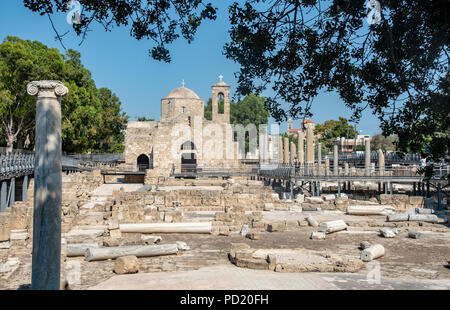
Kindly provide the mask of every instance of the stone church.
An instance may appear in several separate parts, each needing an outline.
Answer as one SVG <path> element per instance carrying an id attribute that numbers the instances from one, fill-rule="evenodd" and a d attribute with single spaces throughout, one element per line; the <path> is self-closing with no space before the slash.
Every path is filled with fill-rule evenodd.
<path id="1" fill-rule="evenodd" d="M 147 175 L 156 177 L 161 176 L 169 176 L 173 169 L 179 172 L 187 172 L 204 167 L 232 167 L 238 164 L 237 156 L 238 146 L 233 140 L 232 128 L 230 124 L 230 88 L 220 77 L 220 81 L 212 86 L 212 120 L 206 120 L 204 116 L 205 102 L 192 90 L 183 86 L 172 90 L 165 98 L 161 99 L 161 115 L 159 121 L 130 121 L 127 126 L 125 140 L 125 164 L 127 169 L 143 171 L 147 170 Z M 219 101 L 223 101 L 223 111 L 219 111 Z"/>

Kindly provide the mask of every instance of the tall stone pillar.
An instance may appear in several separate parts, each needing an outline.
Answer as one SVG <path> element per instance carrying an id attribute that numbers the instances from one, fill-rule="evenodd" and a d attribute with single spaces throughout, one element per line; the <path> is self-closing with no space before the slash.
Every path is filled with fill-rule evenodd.
<path id="1" fill-rule="evenodd" d="M 273 163 L 274 155 L 274 151 L 273 142 L 274 141 L 270 140 L 268 142 L 268 161 L 269 163 Z"/>
<path id="2" fill-rule="evenodd" d="M 330 162 L 328 157 L 326 158 L 325 159 L 325 175 L 328 176 L 329 174 L 329 170 Z"/>
<path id="3" fill-rule="evenodd" d="M 365 174 L 366 176 L 370 176 L 370 169 L 371 171 L 370 162 L 370 156 L 371 152 L 370 147 L 370 138 L 367 138 L 365 141 Z"/>
<path id="4" fill-rule="evenodd" d="M 318 163 L 317 168 L 318 166 L 317 173 L 318 175 L 322 175 L 322 163 L 321 156 L 322 158 L 321 149 L 321 143 L 318 143 L 318 156 L 317 161 Z"/>
<path id="5" fill-rule="evenodd" d="M 336 177 L 338 174 L 338 145 L 336 142 L 333 146 L 333 173 Z"/>
<path id="6" fill-rule="evenodd" d="M 290 164 L 293 165 L 295 164 L 295 157 L 297 152 L 296 151 L 296 146 L 294 142 L 290 142 Z"/>
<path id="7" fill-rule="evenodd" d="M 285 164 L 289 164 L 289 141 L 288 137 L 284 137 L 283 142 L 284 140 L 283 149 L 284 153 L 283 158 L 283 163 Z"/>
<path id="8" fill-rule="evenodd" d="M 279 163 L 283 163 L 284 152 L 283 151 L 283 140 L 281 135 L 279 135 L 278 138 L 278 161 Z"/>
<path id="9" fill-rule="evenodd" d="M 385 159 L 383 151 L 380 149 L 376 152 L 378 152 L 378 161 L 379 175 L 382 176 L 384 175 L 385 167 Z"/>
<path id="10" fill-rule="evenodd" d="M 306 130 L 306 163 L 309 165 L 313 165 L 314 163 L 314 133 L 312 128 L 310 127 L 309 126 Z"/>
<path id="11" fill-rule="evenodd" d="M 36 290 L 56 290 L 60 289 L 61 249 L 61 211 L 62 189 L 62 167 L 61 158 L 62 154 L 61 141 L 61 97 L 67 95 L 68 89 L 60 81 L 32 81 L 27 86 L 28 95 L 37 96 L 36 115 L 36 134 L 35 141 L 34 202 L 32 268 L 31 288 Z"/>
<path id="12" fill-rule="evenodd" d="M 297 149 L 298 154 L 297 155 L 299 164 L 301 167 L 304 163 L 304 135 L 303 131 L 299 131 L 298 134 L 298 151 Z"/>

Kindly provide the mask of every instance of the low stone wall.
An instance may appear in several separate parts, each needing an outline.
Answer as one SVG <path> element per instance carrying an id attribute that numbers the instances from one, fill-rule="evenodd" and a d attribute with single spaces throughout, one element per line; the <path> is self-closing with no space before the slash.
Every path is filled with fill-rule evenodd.
<path id="1" fill-rule="evenodd" d="M 114 202 L 111 210 L 113 218 L 117 216 L 117 218 L 121 223 L 141 221 L 150 222 L 166 221 L 168 222 L 181 220 L 182 212 L 191 211 L 210 211 L 225 212 L 226 208 L 231 213 L 231 208 L 237 208 L 245 206 L 245 211 L 251 211 L 262 210 L 265 202 L 273 202 L 274 199 L 272 190 L 262 185 L 262 182 L 254 181 L 246 181 L 242 184 L 237 182 L 213 180 L 187 180 L 179 181 L 170 180 L 170 181 L 152 191 L 127 193 L 123 191 L 118 191 L 113 193 Z"/>
<path id="2" fill-rule="evenodd" d="M 99 170 L 95 170 L 91 172 L 84 172 L 67 175 L 63 173 L 62 178 L 62 231 L 67 232 L 72 226 L 76 224 L 79 213 L 79 207 L 83 204 L 89 201 L 90 192 L 102 184 L 103 180 Z M 30 242 L 32 238 L 33 226 L 34 183 L 34 179 L 31 178 L 27 195 L 28 199 L 26 202 L 18 201 L 11 207 L 6 209 L 6 211 L 0 214 L 0 242 L 2 242 L 10 240 L 10 234 L 11 230 L 27 230 L 30 235 Z"/>

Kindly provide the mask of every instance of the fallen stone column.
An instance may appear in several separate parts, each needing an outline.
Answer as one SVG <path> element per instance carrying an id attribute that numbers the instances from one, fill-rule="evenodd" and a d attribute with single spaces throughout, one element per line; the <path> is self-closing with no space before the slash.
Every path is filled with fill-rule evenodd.
<path id="1" fill-rule="evenodd" d="M 406 213 L 403 213 L 399 214 L 391 214 L 387 216 L 387 221 L 389 222 L 393 222 L 408 221 L 408 219 L 409 215 Z"/>
<path id="2" fill-rule="evenodd" d="M 211 234 L 211 222 L 187 222 L 185 223 L 146 223 L 124 224 L 120 224 L 120 231 L 126 233 L 206 233 Z"/>
<path id="3" fill-rule="evenodd" d="M 326 238 L 325 232 L 319 231 L 315 232 L 312 232 L 310 236 L 310 239 L 315 240 L 321 240 Z"/>
<path id="4" fill-rule="evenodd" d="M 348 206 L 347 209 L 347 214 L 352 215 L 383 215 L 386 210 L 389 206 L 375 205 L 354 205 L 352 206 Z"/>
<path id="5" fill-rule="evenodd" d="M 104 248 L 87 248 L 85 255 L 85 261 L 96 261 L 101 260 L 114 259 L 122 256 L 126 256 L 133 255 L 137 257 L 146 257 L 167 255 L 174 254 L 178 253 L 178 244 L 167 244 L 165 245 L 136 246 L 124 246 Z"/>
<path id="6" fill-rule="evenodd" d="M 386 227 L 380 229 L 380 234 L 384 236 L 382 237 L 389 238 L 394 238 L 398 232 L 399 231 L 395 228 L 391 229 Z"/>
<path id="7" fill-rule="evenodd" d="M 315 227 L 319 226 L 319 224 L 316 219 L 315 219 L 311 216 L 307 217 L 306 219 L 310 226 Z"/>
<path id="8" fill-rule="evenodd" d="M 409 238 L 418 239 L 423 236 L 422 235 L 420 232 L 413 231 L 410 231 L 409 230 L 408 235 Z"/>
<path id="9" fill-rule="evenodd" d="M 423 208 L 416 208 L 415 210 L 417 214 L 434 214 L 434 210 L 433 209 Z"/>
<path id="10" fill-rule="evenodd" d="M 360 248 L 363 250 L 368 248 L 372 245 L 367 241 L 362 241 L 360 244 Z"/>
<path id="11" fill-rule="evenodd" d="M 342 220 L 338 220 L 334 221 L 324 222 L 319 225 L 320 228 L 319 231 L 322 231 L 326 233 L 330 233 L 348 229 L 347 228 L 347 224 Z"/>
<path id="12" fill-rule="evenodd" d="M 410 214 L 408 218 L 409 221 L 420 221 L 425 222 L 436 223 L 438 222 L 438 218 L 436 215 L 432 214 Z"/>
<path id="13" fill-rule="evenodd" d="M 66 256 L 69 257 L 84 256 L 87 249 L 92 248 L 98 248 L 98 244 L 94 243 L 88 243 L 84 244 L 67 244 Z"/>
<path id="14" fill-rule="evenodd" d="M 367 262 L 371 261 L 377 258 L 381 257 L 385 255 L 385 248 L 380 244 L 376 244 L 367 248 L 362 251 L 361 252 L 361 256 L 360 256 L 362 261 Z"/>

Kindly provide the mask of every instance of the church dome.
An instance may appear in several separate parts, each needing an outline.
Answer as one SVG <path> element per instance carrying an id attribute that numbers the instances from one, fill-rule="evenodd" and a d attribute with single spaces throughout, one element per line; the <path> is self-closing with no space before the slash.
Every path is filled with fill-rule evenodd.
<path id="1" fill-rule="evenodd" d="M 171 91 L 166 97 L 166 99 L 200 99 L 198 95 L 193 91 L 188 88 L 184 87 L 180 87 Z"/>

